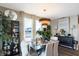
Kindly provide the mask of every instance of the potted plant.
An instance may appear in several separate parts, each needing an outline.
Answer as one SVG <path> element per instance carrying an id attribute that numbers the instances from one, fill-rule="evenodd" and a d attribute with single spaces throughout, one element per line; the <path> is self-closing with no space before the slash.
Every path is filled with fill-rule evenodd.
<path id="1" fill-rule="evenodd" d="M 65 31 L 66 32 L 64 29 L 60 29 L 60 33 L 61 35 L 65 35 Z"/>
<path id="2" fill-rule="evenodd" d="M 11 21 L 7 21 L 10 20 L 10 17 L 9 17 L 2 15 L 2 20 L 0 20 L 1 21 L 0 26 L 1 30 L 0 28 L 0 40 L 8 42 L 8 41 L 12 39 L 11 35 L 10 31 L 11 33 Z"/>
<path id="3" fill-rule="evenodd" d="M 51 29 L 50 25 L 49 24 L 46 29 L 45 27 L 45 29 L 47 30 L 37 31 L 38 34 L 39 32 L 40 36 L 41 34 L 44 39 L 49 41 L 51 36 L 52 36 Z"/>

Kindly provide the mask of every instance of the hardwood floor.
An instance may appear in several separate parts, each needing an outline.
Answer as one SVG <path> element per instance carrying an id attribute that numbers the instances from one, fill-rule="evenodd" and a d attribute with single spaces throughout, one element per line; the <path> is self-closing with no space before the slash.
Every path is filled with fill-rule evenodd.
<path id="1" fill-rule="evenodd" d="M 59 56 L 79 56 L 79 50 L 74 50 L 60 46 L 58 48 L 58 52 Z M 36 56 L 38 55 L 31 52 L 31 56 Z M 18 56 L 22 56 L 20 55 L 15 55 Z M 2 55 L 1 53 L 0 56 Z M 1 51 L 0 50 L 0 52 L 1 52 Z"/>
<path id="2" fill-rule="evenodd" d="M 65 47 L 59 46 L 58 49 L 59 56 L 79 56 L 79 49 L 77 50 L 73 50 Z"/>

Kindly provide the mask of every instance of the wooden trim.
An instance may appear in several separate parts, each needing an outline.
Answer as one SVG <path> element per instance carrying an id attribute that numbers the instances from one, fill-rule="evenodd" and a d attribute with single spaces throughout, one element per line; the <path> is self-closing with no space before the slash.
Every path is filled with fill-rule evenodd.
<path id="1" fill-rule="evenodd" d="M 78 25 L 79 23 L 79 14 L 78 16 Z"/>
<path id="2" fill-rule="evenodd" d="M 70 32 L 70 17 L 68 17 L 69 19 L 69 34 Z"/>

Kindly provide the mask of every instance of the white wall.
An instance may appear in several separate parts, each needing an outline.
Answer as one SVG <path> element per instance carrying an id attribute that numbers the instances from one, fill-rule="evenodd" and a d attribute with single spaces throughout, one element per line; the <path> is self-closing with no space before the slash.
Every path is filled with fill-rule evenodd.
<path id="1" fill-rule="evenodd" d="M 54 36 L 57 31 L 57 28 L 59 29 L 63 27 L 68 33 L 72 34 L 75 38 L 75 40 L 79 41 L 79 27 L 78 20 L 78 16 L 70 16 L 70 22 L 68 17 L 67 17 L 55 20 L 52 20 L 51 26 L 52 28 L 52 32 Z M 57 26 L 57 25 L 58 25 L 59 26 Z"/>
<path id="2" fill-rule="evenodd" d="M 70 19 L 70 32 L 75 38 L 75 40 L 79 40 L 77 39 L 78 33 L 78 16 L 71 16 Z"/>
<path id="3" fill-rule="evenodd" d="M 51 20 L 51 29 L 52 35 L 55 35 L 57 31 L 58 27 L 58 21 L 56 20 Z"/>

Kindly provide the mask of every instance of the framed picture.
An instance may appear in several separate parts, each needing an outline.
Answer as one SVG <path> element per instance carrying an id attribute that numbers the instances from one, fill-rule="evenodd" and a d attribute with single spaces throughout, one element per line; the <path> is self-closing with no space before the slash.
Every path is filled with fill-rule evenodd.
<path id="1" fill-rule="evenodd" d="M 62 18 L 64 19 L 60 19 L 58 22 L 58 27 L 59 31 L 60 29 L 64 29 L 68 34 L 69 30 L 69 19 L 67 18 Z"/>

